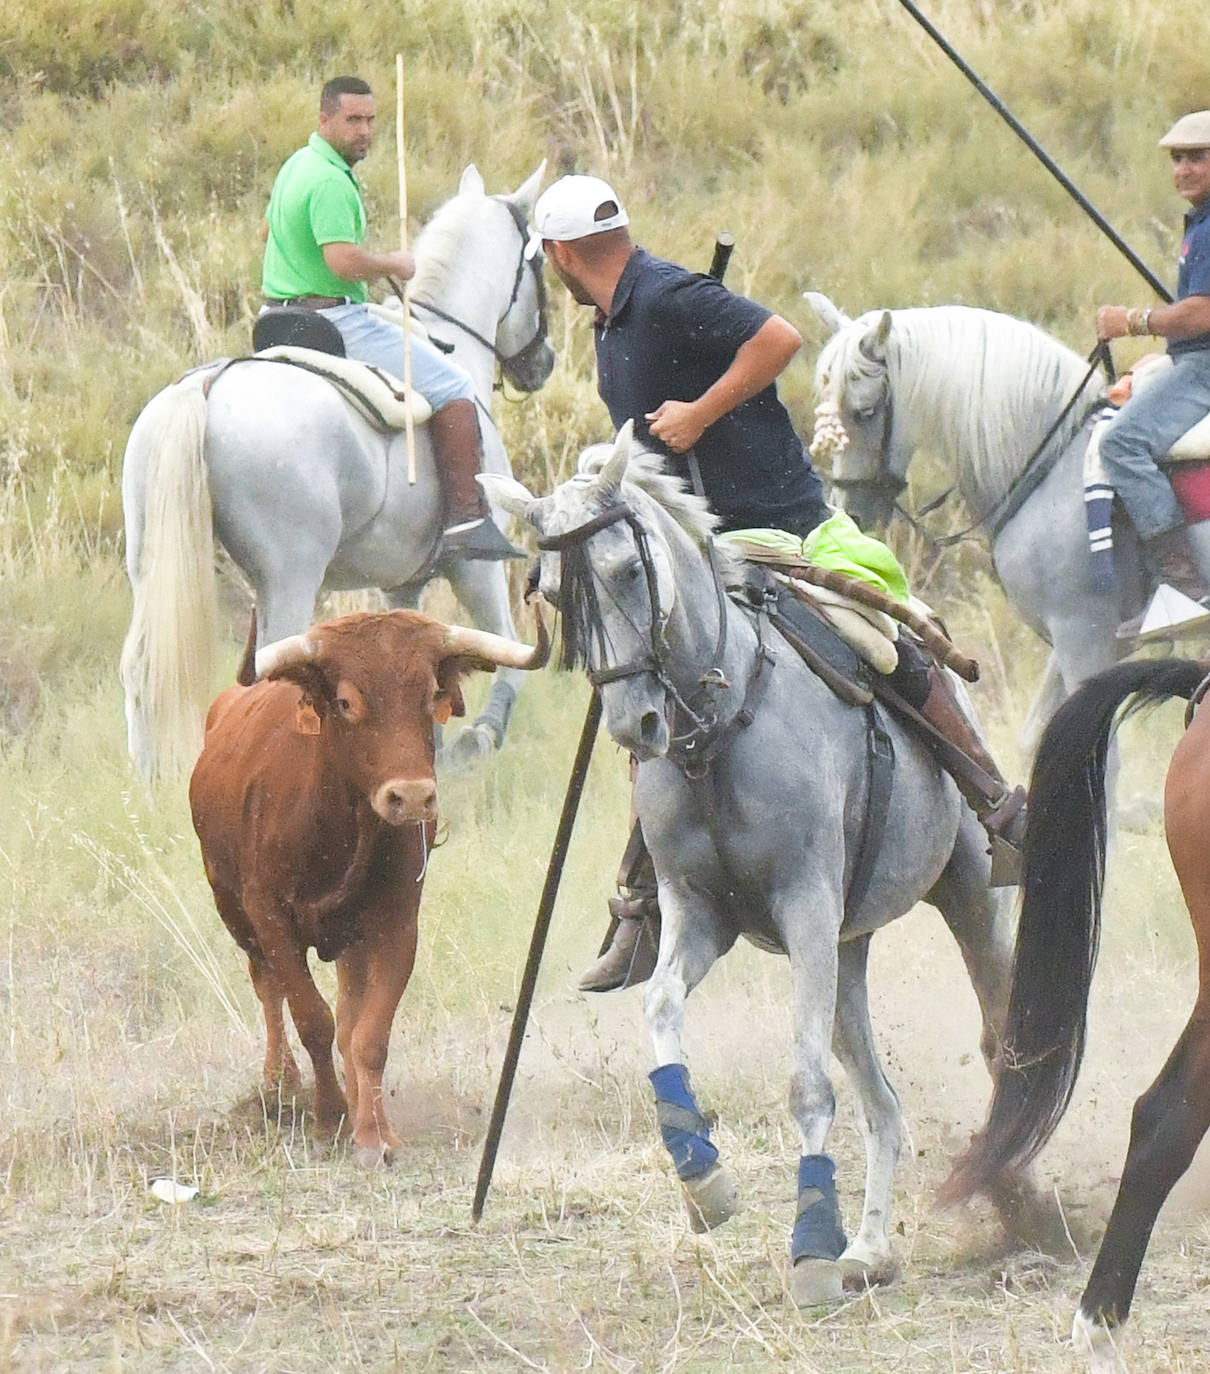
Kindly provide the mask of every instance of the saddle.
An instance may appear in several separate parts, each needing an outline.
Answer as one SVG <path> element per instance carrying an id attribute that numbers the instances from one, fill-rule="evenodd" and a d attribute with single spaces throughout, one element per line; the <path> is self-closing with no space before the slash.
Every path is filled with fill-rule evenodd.
<path id="1" fill-rule="evenodd" d="M 252 340 L 255 357 L 290 364 L 320 375 L 335 385 L 350 405 L 373 426 L 385 435 L 405 429 L 409 407 L 413 425 L 423 425 L 433 414 L 428 402 L 413 389 L 409 402 L 401 379 L 372 366 L 347 358 L 343 339 L 335 324 L 318 312 L 301 307 L 275 306 L 263 311 L 254 322 Z M 370 307 L 397 321 L 399 312 L 388 312 L 379 307 Z M 421 325 L 412 325 L 419 335 L 425 336 Z"/>

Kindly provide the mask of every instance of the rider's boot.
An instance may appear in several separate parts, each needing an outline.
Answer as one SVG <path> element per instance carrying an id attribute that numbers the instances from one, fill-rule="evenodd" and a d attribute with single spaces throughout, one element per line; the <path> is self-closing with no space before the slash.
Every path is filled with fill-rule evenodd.
<path id="1" fill-rule="evenodd" d="M 598 958 L 581 976 L 578 986 L 581 991 L 602 992 L 632 986 L 649 978 L 655 967 L 660 931 L 660 917 L 654 868 L 636 820 L 624 855 L 618 877 L 619 894 L 608 901 L 611 921 Z"/>
<path id="2" fill-rule="evenodd" d="M 486 497 L 476 478 L 480 465 L 480 435 L 475 403 L 467 399 L 456 399 L 434 413 L 429 423 L 445 514 L 441 554 L 466 559 L 495 560 L 526 557 L 524 552 L 510 543 L 492 520 Z"/>
<path id="3" fill-rule="evenodd" d="M 1210 591 L 1195 559 L 1186 527 L 1181 525 L 1143 540 L 1144 558 L 1153 572 L 1157 583 L 1165 583 L 1205 607 Z M 1117 630 L 1117 639 L 1133 639 L 1139 635 L 1146 611 L 1122 623 Z"/>
<path id="4" fill-rule="evenodd" d="M 952 767 L 942 759 L 961 793 L 987 831 L 991 842 L 992 886 L 1010 886 L 1019 883 L 1021 863 L 1020 846 L 1024 836 L 1026 792 L 1023 787 L 1010 788 L 976 729 L 963 711 L 946 671 L 931 665 L 928 671 L 929 691 L 920 712 L 949 742 L 972 762 L 983 776 Z"/>

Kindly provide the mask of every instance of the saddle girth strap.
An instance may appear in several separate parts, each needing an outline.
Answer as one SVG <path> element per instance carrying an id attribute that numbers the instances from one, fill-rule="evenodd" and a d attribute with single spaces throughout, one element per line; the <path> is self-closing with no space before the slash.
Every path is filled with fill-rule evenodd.
<path id="1" fill-rule="evenodd" d="M 867 733 L 867 798 L 857 856 L 845 899 L 845 917 L 857 910 L 866 895 L 885 833 L 895 769 L 894 745 L 875 700 L 870 700 L 865 706 Z"/>

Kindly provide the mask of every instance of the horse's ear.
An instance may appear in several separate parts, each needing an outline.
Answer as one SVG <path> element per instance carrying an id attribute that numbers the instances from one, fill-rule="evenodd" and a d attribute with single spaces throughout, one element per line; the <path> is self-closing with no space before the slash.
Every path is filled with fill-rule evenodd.
<path id="1" fill-rule="evenodd" d="M 458 194 L 485 195 L 485 185 L 483 179 L 476 166 L 472 163 L 465 168 L 460 179 Z"/>
<path id="2" fill-rule="evenodd" d="M 513 477 L 499 474 L 481 473 L 477 478 L 491 503 L 508 513 L 536 526 L 547 499 L 534 497 L 525 486 Z"/>
<path id="3" fill-rule="evenodd" d="M 819 319 L 827 328 L 830 334 L 835 334 L 841 327 L 850 322 L 850 317 L 832 302 L 825 294 L 813 291 L 803 292 L 803 298 L 808 302 Z"/>
<path id="4" fill-rule="evenodd" d="M 630 459 L 633 443 L 634 422 L 630 418 L 617 433 L 612 454 L 600 471 L 597 481 L 599 490 L 604 494 L 612 497 L 618 492 Z"/>
<path id="5" fill-rule="evenodd" d="M 544 158 L 535 171 L 517 189 L 510 198 L 519 208 L 523 209 L 528 217 L 532 215 L 545 173 L 547 162 Z"/>
<path id="6" fill-rule="evenodd" d="M 886 362 L 886 345 L 892 325 L 892 318 L 890 310 L 884 310 L 876 323 L 869 328 L 860 343 L 859 347 L 862 354 L 872 361 L 882 363 Z"/>

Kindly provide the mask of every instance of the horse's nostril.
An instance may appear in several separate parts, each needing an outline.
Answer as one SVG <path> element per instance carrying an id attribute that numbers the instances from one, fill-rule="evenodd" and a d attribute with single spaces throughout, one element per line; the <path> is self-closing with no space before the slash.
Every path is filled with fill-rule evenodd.
<path id="1" fill-rule="evenodd" d="M 641 717 L 640 728 L 641 737 L 645 744 L 653 744 L 657 742 L 663 719 L 659 712 L 648 711 Z"/>

